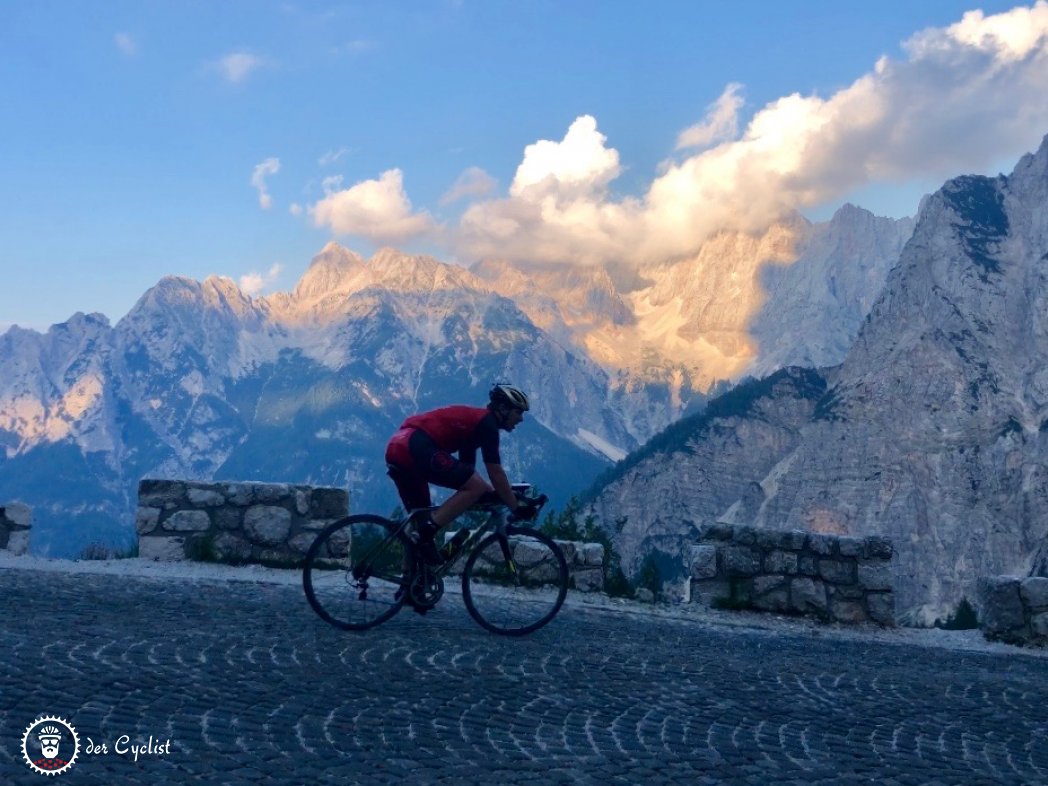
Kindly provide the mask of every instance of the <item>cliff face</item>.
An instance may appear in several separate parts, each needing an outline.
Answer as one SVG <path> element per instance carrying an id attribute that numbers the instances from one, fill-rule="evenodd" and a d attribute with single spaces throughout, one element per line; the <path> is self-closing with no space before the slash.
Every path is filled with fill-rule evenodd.
<path id="1" fill-rule="evenodd" d="M 925 203 L 913 235 L 842 365 L 825 375 L 828 386 L 792 439 L 774 440 L 792 395 L 770 391 L 768 400 L 738 423 L 725 418 L 716 425 L 733 433 L 729 439 L 711 425 L 690 435 L 691 450 L 675 458 L 654 454 L 597 494 L 597 509 L 612 515 L 622 486 L 646 475 L 655 492 L 627 529 L 654 533 L 646 541 L 623 537 L 629 564 L 636 564 L 638 550 L 655 545 L 661 520 L 707 510 L 716 518 L 763 526 L 891 537 L 896 544 L 897 602 L 909 620 L 925 624 L 948 615 L 963 597 L 973 598 L 972 582 L 980 575 L 1029 572 L 1048 531 L 1048 240 L 1048 140 L 1035 155 L 1025 156 L 1008 178 L 963 177 L 952 181 Z M 725 452 L 733 456 L 737 484 L 750 484 L 732 500 L 731 483 L 720 482 L 708 494 L 662 495 L 676 481 L 701 488 L 704 479 L 725 474 L 717 469 Z M 675 470 L 685 481 L 662 478 Z"/>

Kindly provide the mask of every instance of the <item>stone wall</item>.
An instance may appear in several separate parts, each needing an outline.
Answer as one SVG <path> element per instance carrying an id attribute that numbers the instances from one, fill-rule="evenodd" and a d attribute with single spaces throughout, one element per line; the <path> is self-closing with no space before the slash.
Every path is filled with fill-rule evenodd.
<path id="1" fill-rule="evenodd" d="M 601 592 L 604 588 L 604 548 L 601 544 L 553 539 L 563 552 L 569 571 L 569 587 L 584 592 Z M 457 576 L 466 560 L 460 556 L 449 572 Z M 443 535 L 444 542 L 450 540 L 456 531 L 445 531 Z M 498 555 L 491 555 L 494 560 Z"/>
<path id="2" fill-rule="evenodd" d="M 683 599 L 715 606 L 809 615 L 831 622 L 856 623 L 871 621 L 884 625 L 894 625 L 894 607 L 891 565 L 893 546 L 889 539 L 881 537 L 848 537 L 801 531 L 779 531 L 740 526 L 714 524 L 701 527 L 699 539 L 686 556 L 686 573 L 680 594 L 691 596 Z"/>
<path id="3" fill-rule="evenodd" d="M 28 553 L 32 518 L 31 509 L 26 505 L 16 502 L 12 502 L 0 507 L 0 549 L 4 549 L 16 555 L 22 555 Z"/>
<path id="4" fill-rule="evenodd" d="M 139 556 L 147 559 L 166 560 L 194 559 L 243 563 L 260 562 L 299 563 L 320 530 L 331 522 L 348 514 L 348 492 L 342 489 L 283 484 L 235 482 L 206 482 L 144 479 L 139 483 L 136 525 L 139 536 Z"/>
<path id="5" fill-rule="evenodd" d="M 979 626 L 985 638 L 1020 645 L 1048 645 L 1048 578 L 1039 577 L 997 576 L 980 579 L 977 586 L 979 611 Z"/>

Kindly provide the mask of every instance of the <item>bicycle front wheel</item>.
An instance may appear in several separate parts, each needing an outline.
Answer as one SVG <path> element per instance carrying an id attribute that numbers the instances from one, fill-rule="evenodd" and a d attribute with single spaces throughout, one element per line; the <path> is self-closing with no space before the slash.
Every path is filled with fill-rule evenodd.
<path id="1" fill-rule="evenodd" d="M 534 631 L 546 624 L 558 613 L 565 599 L 568 583 L 568 568 L 562 551 L 550 537 L 532 528 L 509 526 L 504 542 L 497 533 L 484 538 L 470 554 L 463 569 L 462 580 L 463 600 L 471 616 L 488 631 L 503 635 L 523 635 Z"/>
<path id="2" fill-rule="evenodd" d="M 397 532 L 399 525 L 379 516 L 363 514 L 340 519 L 322 530 L 307 552 L 303 574 L 303 585 L 306 596 L 314 611 L 328 623 L 345 630 L 363 630 L 379 624 L 394 616 L 404 603 L 411 577 L 409 545 L 404 535 Z"/>

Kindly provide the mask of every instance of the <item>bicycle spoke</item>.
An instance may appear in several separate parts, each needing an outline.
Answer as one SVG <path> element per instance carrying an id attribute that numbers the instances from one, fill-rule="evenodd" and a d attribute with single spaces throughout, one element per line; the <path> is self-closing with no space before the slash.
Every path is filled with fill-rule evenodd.
<path id="1" fill-rule="evenodd" d="M 307 555 L 303 579 L 306 595 L 315 611 L 330 624 L 346 629 L 363 629 L 380 623 L 395 614 L 403 603 L 403 589 L 406 585 L 405 567 L 409 565 L 404 541 L 395 532 L 394 524 L 377 516 L 350 516 L 330 526 L 321 533 Z"/>
<path id="2" fill-rule="evenodd" d="M 467 562 L 463 575 L 463 594 L 468 610 L 480 624 L 497 633 L 518 635 L 532 631 L 545 624 L 557 613 L 564 599 L 567 583 L 567 567 L 560 549 L 548 537 L 527 528 L 510 528 L 508 542 L 511 558 L 507 560 L 496 536 L 492 535 L 480 543 Z"/>

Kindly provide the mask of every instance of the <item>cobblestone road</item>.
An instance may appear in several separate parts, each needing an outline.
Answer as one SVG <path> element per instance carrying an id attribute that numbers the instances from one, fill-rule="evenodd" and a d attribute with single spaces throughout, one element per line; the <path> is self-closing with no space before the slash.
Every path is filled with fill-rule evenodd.
<path id="1" fill-rule="evenodd" d="M 21 759 L 20 739 L 27 725 L 43 713 L 61 716 L 75 726 L 82 743 L 108 744 L 109 754 L 81 754 L 71 770 L 54 778 L 68 784 L 385 784 L 390 783 L 609 784 L 1048 784 L 1048 659 L 894 645 L 798 632 L 782 633 L 568 608 L 545 630 L 520 640 L 499 639 L 478 628 L 451 594 L 427 618 L 405 611 L 384 626 L 363 634 L 343 634 L 317 620 L 295 586 L 176 582 L 0 570 L 4 614 L 0 618 L 0 783 L 44 783 Z M 171 754 L 133 758 L 112 752 L 121 734 L 139 742 L 170 740 Z"/>

